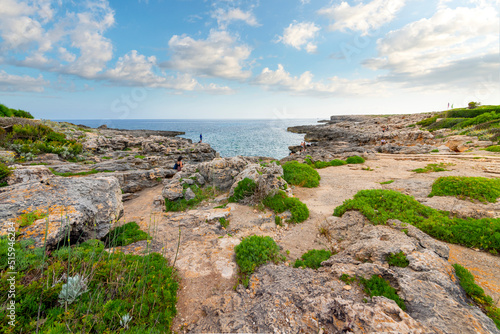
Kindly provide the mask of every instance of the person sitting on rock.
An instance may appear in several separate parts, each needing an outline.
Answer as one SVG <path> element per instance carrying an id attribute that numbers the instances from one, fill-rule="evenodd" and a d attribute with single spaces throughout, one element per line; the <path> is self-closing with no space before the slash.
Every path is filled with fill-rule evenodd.
<path id="1" fill-rule="evenodd" d="M 183 162 L 182 161 L 183 157 L 182 156 L 178 156 L 180 157 L 178 158 L 176 163 L 174 165 L 174 169 L 178 170 L 176 171 L 181 171 L 183 166 Z"/>

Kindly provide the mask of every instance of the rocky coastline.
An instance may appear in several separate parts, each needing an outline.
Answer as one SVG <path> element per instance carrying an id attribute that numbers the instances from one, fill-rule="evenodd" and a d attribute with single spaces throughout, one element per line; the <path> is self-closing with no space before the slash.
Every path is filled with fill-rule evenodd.
<path id="1" fill-rule="evenodd" d="M 178 313 L 172 325 L 172 331 L 199 333 L 226 332 L 264 333 L 500 333 L 495 324 L 465 293 L 450 261 L 450 246 L 399 220 L 389 220 L 387 225 L 374 225 L 358 211 L 349 211 L 341 217 L 332 216 L 333 209 L 361 189 L 392 189 L 412 196 L 425 205 L 463 217 L 500 218 L 500 203 L 480 203 L 464 200 L 427 197 L 436 175 L 414 173 L 409 166 L 422 167 L 433 162 L 453 165 L 443 175 L 499 177 L 500 155 L 480 150 L 495 143 L 472 136 L 449 134 L 446 129 L 429 132 L 417 123 L 435 114 L 377 116 L 333 116 L 319 125 L 290 127 L 288 131 L 304 134 L 304 140 L 310 143 L 304 151 L 301 145 L 289 147 L 291 154 L 280 161 L 259 157 L 222 157 L 209 145 L 178 137 L 183 132 L 94 128 L 79 125 L 46 121 L 41 123 L 82 145 L 82 150 L 76 158 L 68 159 L 53 153 L 39 154 L 23 161 L 14 146 L 0 147 L 0 158 L 12 171 L 0 189 L 0 221 L 4 224 L 15 224 L 19 240 L 32 240 L 34 246 L 53 252 L 66 237 L 72 245 L 93 239 L 104 239 L 113 227 L 135 220 L 143 231 L 155 231 L 151 241 L 143 241 L 118 249 L 126 253 L 143 254 L 145 250 L 161 253 L 176 268 L 182 289 L 178 293 Z M 250 235 L 271 236 L 281 248 L 284 261 L 259 266 L 250 277 L 248 288 L 240 283 L 233 248 Z M 292 185 L 285 180 L 283 163 L 344 159 L 359 155 L 366 160 L 364 165 L 349 164 L 322 169 L 320 189 L 330 187 L 327 193 Z M 291 218 L 292 212 L 285 210 L 279 215 L 260 204 L 265 198 L 281 191 L 290 198 L 299 198 L 310 207 L 311 215 L 301 224 L 277 224 Z M 406 310 L 401 309 L 393 300 L 379 296 L 369 297 L 361 284 L 346 283 L 343 275 L 368 278 L 377 275 L 388 281 L 406 303 Z M 293 268 L 293 261 L 309 249 L 330 249 L 333 255 L 318 269 Z M 238 201 L 231 201 L 237 194 L 240 183 L 248 178 L 256 185 L 251 194 Z M 409 265 L 404 268 L 389 266 L 386 256 L 400 252 L 407 254 Z M 46 212 L 43 217 L 21 227 L 19 217 L 34 212 Z M 186 167 L 181 171 L 174 170 L 173 165 L 181 155 Z M 166 211 L 174 205 L 188 205 L 181 211 Z M 489 291 L 500 294 L 495 284 Z M 393 184 L 379 185 L 388 178 Z M 338 167 L 338 176 L 331 171 Z"/>

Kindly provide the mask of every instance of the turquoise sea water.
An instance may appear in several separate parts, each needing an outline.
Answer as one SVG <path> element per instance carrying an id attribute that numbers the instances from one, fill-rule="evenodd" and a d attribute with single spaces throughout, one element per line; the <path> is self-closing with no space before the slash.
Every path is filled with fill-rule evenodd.
<path id="1" fill-rule="evenodd" d="M 240 155 L 247 156 L 261 156 L 281 159 L 289 154 L 288 145 L 299 145 L 304 138 L 304 135 L 291 133 L 286 131 L 287 127 L 301 125 L 316 124 L 319 119 L 290 119 L 268 120 L 150 120 L 128 120 L 64 120 L 72 123 L 86 125 L 94 128 L 104 124 L 111 128 L 124 129 L 141 129 L 175 131 L 183 131 L 186 135 L 179 136 L 191 139 L 195 142 L 199 141 L 200 132 L 203 136 L 203 142 L 209 143 L 222 157 L 228 157 Z"/>

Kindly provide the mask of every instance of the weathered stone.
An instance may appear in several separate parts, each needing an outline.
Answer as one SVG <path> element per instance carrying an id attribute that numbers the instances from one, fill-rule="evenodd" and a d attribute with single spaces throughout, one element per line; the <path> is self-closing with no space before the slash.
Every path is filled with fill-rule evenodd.
<path id="1" fill-rule="evenodd" d="M 198 165 L 199 173 L 203 176 L 207 183 L 222 190 L 229 190 L 234 182 L 234 178 L 250 163 L 254 162 L 258 159 L 254 159 L 245 157 L 232 157 L 230 158 L 218 158 L 208 162 L 201 163 Z"/>
<path id="2" fill-rule="evenodd" d="M 162 191 L 162 196 L 167 199 L 171 201 L 178 199 L 183 197 L 183 189 L 182 185 L 178 182 L 171 182 L 167 184 L 166 184 Z"/>
<path id="3" fill-rule="evenodd" d="M 13 185 L 19 183 L 31 182 L 35 181 L 39 181 L 55 176 L 46 166 L 32 166 L 14 165 L 13 168 L 14 168 L 13 172 L 6 180 L 8 185 Z"/>
<path id="4" fill-rule="evenodd" d="M 184 194 L 184 199 L 186 199 L 188 201 L 194 199 L 196 197 L 195 193 L 190 189 L 192 188 L 187 188 Z"/>
<path id="5" fill-rule="evenodd" d="M 82 241 L 89 239 L 102 238 L 108 233 L 113 222 L 121 217 L 123 210 L 121 191 L 117 180 L 113 177 L 81 177 L 75 178 L 53 177 L 41 181 L 16 184 L 10 187 L 8 191 L 0 194 L 0 222 L 13 221 L 22 214 L 35 211 L 50 213 L 47 218 L 38 220 L 30 226 L 19 228 L 20 239 L 34 239 L 36 247 L 42 247 L 44 243 L 45 227 L 48 226 L 46 244 L 49 249 L 55 247 L 63 238 L 67 237 L 69 227 L 70 239 Z"/>

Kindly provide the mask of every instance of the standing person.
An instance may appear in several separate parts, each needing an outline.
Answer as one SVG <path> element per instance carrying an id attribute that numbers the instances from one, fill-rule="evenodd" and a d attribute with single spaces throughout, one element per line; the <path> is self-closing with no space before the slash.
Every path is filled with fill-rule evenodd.
<path id="1" fill-rule="evenodd" d="M 199 143 L 202 143 L 202 135 L 200 132 L 200 139 Z"/>
<path id="2" fill-rule="evenodd" d="M 180 157 L 178 158 L 176 163 L 174 165 L 174 169 L 178 170 L 176 171 L 181 171 L 183 166 L 183 162 L 182 161 L 183 157 L 182 156 L 178 156 Z"/>

